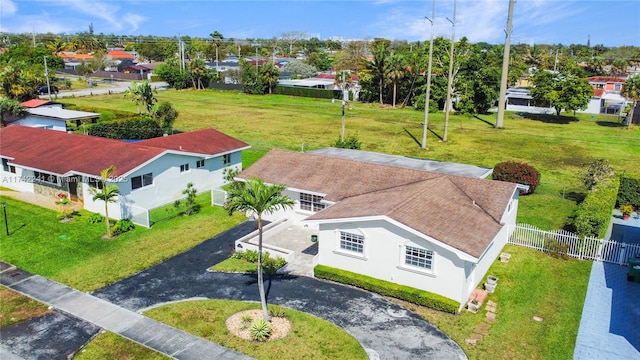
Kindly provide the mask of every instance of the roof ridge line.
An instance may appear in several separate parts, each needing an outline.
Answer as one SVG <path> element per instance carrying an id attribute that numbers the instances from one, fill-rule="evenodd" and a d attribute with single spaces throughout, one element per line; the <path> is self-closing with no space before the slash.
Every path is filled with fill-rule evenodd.
<path id="1" fill-rule="evenodd" d="M 500 223 L 499 219 L 497 219 L 491 214 L 482 206 L 477 203 L 475 199 L 471 196 L 464 190 L 452 179 L 448 176 L 446 178 L 468 198 L 472 201 L 473 205 L 477 206 L 479 208 L 497 223 L 500 224 Z"/>

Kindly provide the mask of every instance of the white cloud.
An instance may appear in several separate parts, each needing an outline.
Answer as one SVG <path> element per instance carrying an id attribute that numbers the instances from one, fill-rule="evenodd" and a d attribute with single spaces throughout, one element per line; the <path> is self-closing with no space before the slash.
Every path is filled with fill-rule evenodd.
<path id="1" fill-rule="evenodd" d="M 17 12 L 18 9 L 15 3 L 11 0 L 0 0 L 0 19 L 3 17 L 13 15 Z"/>
<path id="2" fill-rule="evenodd" d="M 136 31 L 139 27 L 140 23 L 144 22 L 148 19 L 147 18 L 143 16 L 137 14 L 127 13 L 122 17 L 124 22 L 131 26 L 129 32 L 132 33 Z"/>

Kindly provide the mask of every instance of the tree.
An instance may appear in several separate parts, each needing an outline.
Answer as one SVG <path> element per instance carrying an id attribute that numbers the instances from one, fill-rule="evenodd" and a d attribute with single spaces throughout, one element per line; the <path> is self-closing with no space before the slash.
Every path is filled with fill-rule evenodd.
<path id="1" fill-rule="evenodd" d="M 400 54 L 396 53 L 392 53 L 387 59 L 388 65 L 387 76 L 391 81 L 393 85 L 393 90 L 392 107 L 396 107 L 397 92 L 397 88 L 398 82 L 406 75 L 405 62 L 404 57 Z"/>
<path id="2" fill-rule="evenodd" d="M 287 188 L 281 184 L 268 185 L 261 179 L 255 178 L 248 180 L 244 183 L 237 181 L 229 188 L 228 197 L 225 207 L 230 215 L 236 211 L 243 211 L 253 213 L 257 216 L 258 228 L 258 286 L 262 307 L 264 320 L 270 321 L 266 300 L 263 281 L 262 256 L 262 240 L 263 236 L 262 215 L 272 213 L 280 209 L 292 208 L 294 204 L 293 200 L 281 193 Z"/>
<path id="3" fill-rule="evenodd" d="M 152 115 L 156 101 L 155 95 L 156 91 L 151 88 L 150 84 L 146 81 L 139 84 L 133 81 L 130 86 L 124 93 L 125 98 L 130 97 L 132 101 L 136 102 L 136 107 L 139 114 L 143 114 L 140 109 L 140 105 L 144 106 L 145 113 L 144 114 L 148 116 Z"/>
<path id="4" fill-rule="evenodd" d="M 276 85 L 280 75 L 280 71 L 272 62 L 268 62 L 260 67 L 261 78 L 263 79 L 263 83 L 267 85 L 269 94 L 272 94 L 272 90 Z"/>
<path id="5" fill-rule="evenodd" d="M 183 89 L 188 87 L 189 79 L 190 75 L 187 71 L 183 71 L 177 59 L 171 58 L 165 63 L 160 64 L 153 72 L 163 81 L 167 82 L 169 86 L 175 89 Z"/>
<path id="6" fill-rule="evenodd" d="M 6 98 L 0 98 L 0 121 L 4 127 L 5 116 L 9 115 L 12 116 L 18 117 L 26 114 L 26 110 L 21 104 L 21 103 L 15 100 Z"/>
<path id="7" fill-rule="evenodd" d="M 636 75 L 628 78 L 623 86 L 622 93 L 623 96 L 632 101 L 631 111 L 627 116 L 627 124 L 630 129 L 634 114 L 634 110 L 640 100 L 640 75 Z"/>
<path id="8" fill-rule="evenodd" d="M 303 62 L 295 60 L 290 61 L 282 67 L 282 72 L 290 72 L 297 78 L 308 78 L 313 76 L 317 74 L 317 69 L 313 66 L 307 64 Z"/>
<path id="9" fill-rule="evenodd" d="M 579 78 L 569 73 L 555 73 L 543 70 L 537 70 L 531 78 L 533 85 L 531 89 L 531 95 L 537 104 L 547 104 L 555 109 L 557 117 L 564 108 L 566 111 L 585 110 L 593 94 L 593 89 L 585 79 Z"/>
<path id="10" fill-rule="evenodd" d="M 160 128 L 165 129 L 171 129 L 173 124 L 177 118 L 178 114 L 177 110 L 167 101 L 160 101 L 157 105 L 154 111 L 154 118 Z"/>
<path id="11" fill-rule="evenodd" d="M 614 169 L 606 159 L 596 159 L 589 164 L 584 171 L 583 176 L 583 183 L 586 189 L 590 191 L 599 183 L 607 180 L 611 178 L 614 174 Z"/>
<path id="12" fill-rule="evenodd" d="M 200 59 L 195 59 L 189 63 L 189 69 L 191 73 L 191 77 L 194 89 L 204 89 L 205 87 L 203 82 L 203 78 L 208 84 L 207 75 L 207 69 L 204 60 Z"/>
<path id="13" fill-rule="evenodd" d="M 108 209 L 108 203 L 115 203 L 119 194 L 119 190 L 117 185 L 107 185 L 107 183 L 113 173 L 117 169 L 113 164 L 107 168 L 102 170 L 101 173 L 100 182 L 98 188 L 91 187 L 90 191 L 93 195 L 93 201 L 99 200 L 104 201 L 105 204 L 106 236 L 111 239 L 111 229 L 109 220 Z"/>
<path id="14" fill-rule="evenodd" d="M 388 70 L 386 63 L 386 61 L 388 54 L 388 47 L 389 41 L 385 39 L 376 39 L 372 47 L 373 60 L 369 63 L 366 68 L 371 75 L 375 82 L 377 82 L 378 86 L 379 101 L 381 105 L 384 103 L 383 96 L 384 83 Z"/>

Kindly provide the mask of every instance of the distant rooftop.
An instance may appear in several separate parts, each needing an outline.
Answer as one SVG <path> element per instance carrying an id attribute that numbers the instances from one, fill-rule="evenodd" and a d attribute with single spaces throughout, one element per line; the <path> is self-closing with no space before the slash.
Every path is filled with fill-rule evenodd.
<path id="1" fill-rule="evenodd" d="M 357 160 L 370 163 L 391 165 L 420 170 L 429 171 L 447 174 L 479 178 L 485 178 L 492 173 L 492 169 L 478 166 L 472 165 L 441 161 L 378 153 L 358 150 L 334 148 L 331 147 L 312 151 L 310 153 L 335 157 L 345 159 Z"/>

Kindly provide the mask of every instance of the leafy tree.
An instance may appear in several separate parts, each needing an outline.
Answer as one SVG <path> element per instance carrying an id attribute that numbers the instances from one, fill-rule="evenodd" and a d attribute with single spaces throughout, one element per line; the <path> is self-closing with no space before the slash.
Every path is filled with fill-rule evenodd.
<path id="1" fill-rule="evenodd" d="M 162 101 L 157 104 L 154 113 L 154 118 L 160 128 L 165 129 L 171 129 L 173 124 L 178 116 L 178 111 L 167 101 Z"/>
<path id="2" fill-rule="evenodd" d="M 258 285 L 264 319 L 270 322 L 270 317 L 268 312 L 263 281 L 262 254 L 262 244 L 263 234 L 262 215 L 272 213 L 280 209 L 292 208 L 294 204 L 293 200 L 281 193 L 286 190 L 286 186 L 277 184 L 271 185 L 265 184 L 263 180 L 257 178 L 248 180 L 244 183 L 237 183 L 229 188 L 228 195 L 228 199 L 225 207 L 230 215 L 236 211 L 242 211 L 254 213 L 257 217 L 258 227 Z"/>
<path id="3" fill-rule="evenodd" d="M 317 70 L 316 68 L 301 61 L 295 60 L 290 61 L 282 67 L 282 72 L 291 72 L 295 78 L 302 78 L 302 79 L 311 77 L 317 74 Z"/>
<path id="4" fill-rule="evenodd" d="M 315 52 L 311 52 L 307 58 L 303 61 L 321 71 L 327 70 L 331 68 L 333 64 L 333 59 L 329 57 L 327 53 L 323 51 L 319 51 Z"/>
<path id="5" fill-rule="evenodd" d="M 163 61 L 175 57 L 178 52 L 178 45 L 176 39 L 161 38 L 149 36 L 144 38 L 135 46 L 139 56 L 152 61 Z"/>
<path id="6" fill-rule="evenodd" d="M 261 78 L 260 75 L 259 67 L 251 63 L 244 59 L 241 59 L 239 63 L 240 63 L 240 67 L 241 77 L 240 81 L 243 86 L 243 91 L 248 94 L 265 94 L 266 90 L 266 87 Z"/>
<path id="7" fill-rule="evenodd" d="M 158 65 L 154 72 L 161 80 L 167 82 L 169 86 L 175 89 L 183 89 L 188 87 L 189 80 L 190 76 L 188 72 L 182 70 L 180 65 L 177 59 L 171 58 L 166 62 L 162 64 Z"/>
<path id="8" fill-rule="evenodd" d="M 628 117 L 627 122 L 630 129 L 634 114 L 634 110 L 637 106 L 640 99 L 640 75 L 634 75 L 636 76 L 630 77 L 626 80 L 621 93 L 624 96 L 628 99 L 632 101 L 631 112 L 627 115 Z"/>
<path id="9" fill-rule="evenodd" d="M 212 38 L 211 44 L 207 49 L 206 53 L 210 59 L 215 59 L 215 61 L 219 61 L 219 58 L 225 58 L 225 51 L 223 47 L 224 40 L 224 36 L 220 33 L 218 31 L 214 31 L 214 32 L 210 34 L 211 40 Z"/>
<path id="10" fill-rule="evenodd" d="M 26 114 L 26 110 L 21 104 L 21 103 L 15 100 L 6 98 L 0 98 L 0 119 L 2 124 L 5 125 L 5 116 L 11 116 L 18 117 Z"/>
<path id="11" fill-rule="evenodd" d="M 385 79 L 387 77 L 388 69 L 386 61 L 389 51 L 388 49 L 389 41 L 385 39 L 375 39 L 371 51 L 374 59 L 366 65 L 366 70 L 370 75 L 372 79 L 378 85 L 379 102 L 381 105 L 384 103 L 383 94 Z"/>
<path id="12" fill-rule="evenodd" d="M 100 185 L 98 189 L 91 187 L 90 191 L 93 195 L 93 201 L 99 200 L 104 201 L 105 205 L 106 232 L 106 236 L 111 239 L 111 229 L 109 220 L 108 209 L 108 203 L 115 203 L 119 194 L 119 190 L 117 185 L 106 185 L 116 168 L 113 164 L 107 168 L 101 171 Z"/>
<path id="13" fill-rule="evenodd" d="M 342 141 L 340 138 L 334 142 L 332 146 L 337 148 L 352 149 L 358 150 L 361 149 L 361 144 L 362 144 L 359 140 L 357 136 L 353 135 Z"/>
<path id="14" fill-rule="evenodd" d="M 148 81 L 145 81 L 141 83 L 132 82 L 129 88 L 124 93 L 125 98 L 130 97 L 132 101 L 136 102 L 136 107 L 139 114 L 143 113 L 140 109 L 140 105 L 144 106 L 144 115 L 151 116 L 153 112 L 155 103 L 157 102 L 155 95 L 156 91 L 152 89 Z"/>
<path id="15" fill-rule="evenodd" d="M 495 164 L 492 175 L 493 180 L 503 181 L 526 185 L 529 185 L 529 191 L 520 190 L 520 195 L 532 194 L 535 190 L 540 182 L 541 174 L 532 166 L 522 162 L 510 161 Z"/>
<path id="16" fill-rule="evenodd" d="M 263 83 L 267 85 L 268 90 L 269 94 L 272 94 L 272 90 L 276 85 L 280 75 L 280 71 L 272 62 L 268 62 L 260 67 L 260 75 L 263 80 Z"/>
<path id="17" fill-rule="evenodd" d="M 555 109 L 557 117 L 564 108 L 566 111 L 585 110 L 593 94 L 593 89 L 585 79 L 579 78 L 569 73 L 556 73 L 540 70 L 535 72 L 531 79 L 533 86 L 531 89 L 531 94 L 534 100 L 540 104 L 547 104 Z"/>
<path id="18" fill-rule="evenodd" d="M 195 59 L 189 63 L 189 68 L 191 75 L 192 82 L 195 89 L 205 89 L 204 82 L 208 83 L 207 69 L 204 60 L 200 59 Z"/>
<path id="19" fill-rule="evenodd" d="M 195 188 L 193 183 L 189 182 L 186 187 L 182 192 L 183 195 L 186 195 L 186 198 L 182 201 L 178 200 L 173 204 L 177 208 L 181 207 L 184 203 L 185 210 L 184 211 L 184 215 L 190 216 L 196 214 L 200 209 L 200 205 L 196 202 L 197 192 L 196 188 Z"/>

